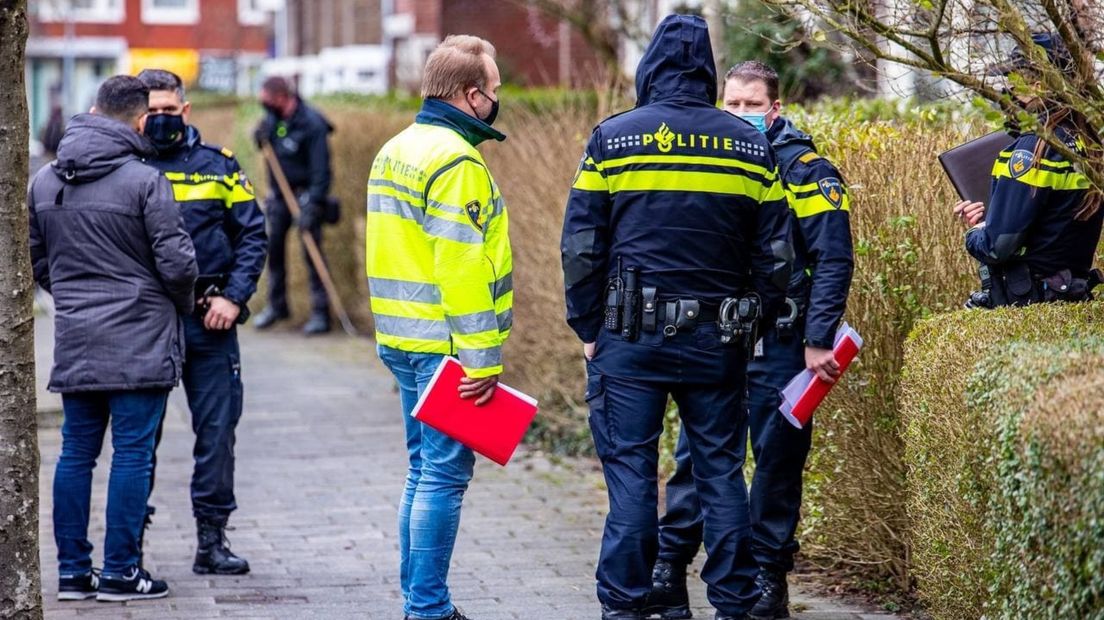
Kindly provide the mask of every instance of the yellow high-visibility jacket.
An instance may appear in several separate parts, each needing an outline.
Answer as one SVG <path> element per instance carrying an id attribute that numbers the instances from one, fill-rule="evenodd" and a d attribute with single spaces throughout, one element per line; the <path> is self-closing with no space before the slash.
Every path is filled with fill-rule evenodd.
<path id="1" fill-rule="evenodd" d="M 508 235 L 508 220 L 504 202 L 479 151 L 451 128 L 416 122 L 386 143 L 374 161 L 368 183 L 366 230 L 366 269 L 378 344 L 406 351 L 457 355 L 469 378 L 480 378 L 502 373 L 501 348 L 512 326 L 512 258 Z"/>

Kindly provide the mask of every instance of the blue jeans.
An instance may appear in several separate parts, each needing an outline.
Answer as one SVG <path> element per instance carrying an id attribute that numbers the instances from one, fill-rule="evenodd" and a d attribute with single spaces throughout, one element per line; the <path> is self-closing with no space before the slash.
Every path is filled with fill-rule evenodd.
<path id="1" fill-rule="evenodd" d="M 394 375 L 399 384 L 409 462 L 408 473 L 399 511 L 400 579 L 404 602 L 404 613 L 413 620 L 442 618 L 454 611 L 446 581 L 459 524 L 462 499 L 473 474 L 474 453 L 460 443 L 417 421 L 410 414 L 444 356 L 439 354 L 412 353 L 380 345 L 378 349 L 379 357 Z"/>
<path id="2" fill-rule="evenodd" d="M 108 489 L 103 575 L 117 578 L 139 563 L 140 553 L 138 542 L 145 516 L 155 432 L 165 411 L 168 389 L 71 393 L 63 395 L 64 422 L 62 428 L 62 449 L 57 463 L 53 487 L 53 520 L 60 575 L 86 574 L 92 567 L 91 553 L 93 547 L 87 536 L 89 520 L 92 473 L 101 450 L 105 431 L 111 424 L 113 452 Z"/>

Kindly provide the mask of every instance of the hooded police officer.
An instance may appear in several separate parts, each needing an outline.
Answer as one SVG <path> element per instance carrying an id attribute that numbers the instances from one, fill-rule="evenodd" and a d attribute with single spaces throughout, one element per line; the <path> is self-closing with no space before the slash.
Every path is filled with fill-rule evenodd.
<path id="1" fill-rule="evenodd" d="M 818 154 L 812 138 L 780 115 L 779 80 L 776 71 L 761 63 L 749 60 L 732 67 L 726 75 L 722 101 L 726 110 L 752 123 L 769 138 L 776 154 L 791 213 L 795 219 L 795 261 L 784 312 L 775 323 L 765 327 L 761 349 L 748 367 L 748 400 L 750 437 L 756 465 L 750 491 L 752 550 L 759 567 L 758 582 L 762 596 L 748 615 L 755 619 L 789 618 L 786 574 L 793 569 L 793 557 L 799 547 L 795 539 L 802 494 L 802 475 L 811 444 L 812 424 L 795 429 L 779 412 L 781 390 L 798 373 L 807 367 L 831 383 L 840 373 L 832 352 L 834 336 L 843 316 L 853 269 L 852 241 L 849 222 L 850 200 L 840 173 L 828 160 Z M 653 572 L 653 590 L 649 600 L 651 609 L 667 620 L 691 617 L 685 581 L 686 568 L 702 543 L 702 517 L 700 501 L 694 488 L 692 464 L 685 437 L 681 437 L 676 453 L 677 469 L 667 485 L 667 511 L 660 523 L 659 558 Z"/>
<path id="2" fill-rule="evenodd" d="M 756 307 L 761 304 L 768 321 L 784 298 L 792 263 L 791 225 L 775 159 L 765 136 L 749 124 L 716 107 L 716 72 L 706 24 L 700 17 L 674 15 L 664 18 L 636 70 L 637 107 L 601 122 L 590 137 L 568 200 L 561 244 L 569 323 L 583 343 L 588 373 L 587 394 L 592 434 L 608 487 L 610 504 L 597 571 L 597 592 L 604 620 L 636 620 L 645 616 L 657 546 L 657 481 L 658 441 L 669 396 L 677 403 L 704 510 L 704 539 L 708 555 L 702 574 L 718 619 L 743 618 L 759 597 L 756 562 L 752 554 L 746 487 L 742 478 L 745 374 Z"/>

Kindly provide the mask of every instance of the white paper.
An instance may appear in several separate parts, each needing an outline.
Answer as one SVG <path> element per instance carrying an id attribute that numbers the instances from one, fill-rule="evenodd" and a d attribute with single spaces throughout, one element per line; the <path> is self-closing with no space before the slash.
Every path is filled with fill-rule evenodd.
<path id="1" fill-rule="evenodd" d="M 781 392 L 782 400 L 779 409 L 783 416 L 793 425 L 798 428 L 802 428 L 801 424 L 793 417 L 792 412 L 797 403 L 816 376 L 812 370 L 804 369 L 792 378 Z M 845 322 L 839 328 L 834 339 L 833 348 L 836 348 L 844 337 L 850 337 L 855 343 L 857 348 L 861 350 L 863 344 L 863 340 L 858 333 Z"/>

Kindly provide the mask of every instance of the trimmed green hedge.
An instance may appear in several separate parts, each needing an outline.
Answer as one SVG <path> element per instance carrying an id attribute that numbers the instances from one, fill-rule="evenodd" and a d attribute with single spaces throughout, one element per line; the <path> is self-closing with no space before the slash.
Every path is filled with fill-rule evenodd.
<path id="1" fill-rule="evenodd" d="M 911 567 L 921 601 L 935 619 L 1017 618 L 1046 619 L 1104 619 L 1104 302 L 984 311 L 964 311 L 923 321 L 908 342 L 902 389 Z"/>

